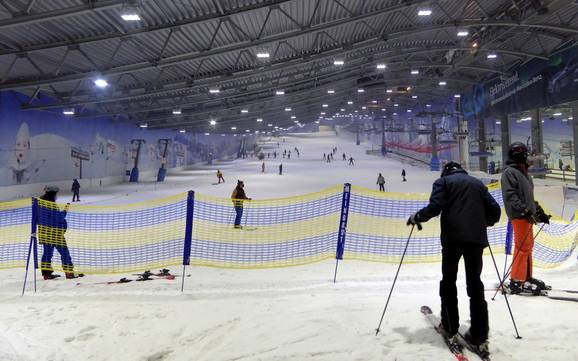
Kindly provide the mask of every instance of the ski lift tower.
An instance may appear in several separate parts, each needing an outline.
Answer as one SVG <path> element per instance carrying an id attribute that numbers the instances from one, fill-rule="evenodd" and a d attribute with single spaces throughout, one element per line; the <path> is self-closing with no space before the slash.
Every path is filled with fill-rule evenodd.
<path id="1" fill-rule="evenodd" d="M 171 141 L 170 139 L 159 139 L 158 142 L 161 149 L 163 149 L 161 157 L 161 166 L 159 169 L 157 177 L 157 182 L 162 182 L 165 180 L 166 174 L 166 167 L 165 167 L 167 159 L 168 147 Z"/>
<path id="2" fill-rule="evenodd" d="M 139 178 L 139 171 L 138 166 L 140 153 L 142 144 L 146 143 L 147 142 L 143 139 L 132 139 L 131 141 L 131 145 L 136 144 L 137 146 L 134 164 L 130 174 L 129 182 L 138 182 Z"/>

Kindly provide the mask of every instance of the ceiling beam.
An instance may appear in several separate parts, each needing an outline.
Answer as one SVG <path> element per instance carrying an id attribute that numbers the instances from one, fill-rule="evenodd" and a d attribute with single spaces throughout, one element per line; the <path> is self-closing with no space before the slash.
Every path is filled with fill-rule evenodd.
<path id="1" fill-rule="evenodd" d="M 100 11 L 122 6 L 125 0 L 101 0 L 99 1 L 90 1 L 86 4 L 48 11 L 40 13 L 36 13 L 28 15 L 20 16 L 0 21 L 0 29 L 11 28 L 17 26 L 28 25 L 60 19 L 72 16 L 78 16 L 90 12 Z"/>
<path id="2" fill-rule="evenodd" d="M 168 31 L 178 31 L 181 27 L 194 25 L 212 21 L 223 21 L 227 19 L 232 15 L 238 14 L 278 5 L 289 2 L 294 0 L 268 0 L 258 3 L 253 3 L 235 8 L 232 8 L 225 13 L 217 13 L 205 14 L 197 17 L 178 20 L 130 30 L 124 33 L 111 33 L 101 34 L 79 39 L 60 41 L 43 44 L 37 44 L 29 46 L 16 50 L 0 50 L 0 55 L 22 54 L 23 53 L 63 47 L 84 45 L 96 42 L 118 39 L 122 40 L 130 38 L 137 35 Z"/>

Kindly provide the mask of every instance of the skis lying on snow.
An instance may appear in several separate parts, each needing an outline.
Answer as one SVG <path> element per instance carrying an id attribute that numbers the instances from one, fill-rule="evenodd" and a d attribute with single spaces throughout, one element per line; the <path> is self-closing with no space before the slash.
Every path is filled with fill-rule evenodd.
<path id="1" fill-rule="evenodd" d="M 171 280 L 175 279 L 176 276 L 171 274 L 169 269 L 162 269 L 157 273 L 153 273 L 148 270 L 140 274 L 132 274 L 139 277 L 135 280 L 138 281 L 148 281 L 156 279 L 164 279 Z"/>
<path id="2" fill-rule="evenodd" d="M 148 270 L 142 273 L 138 274 L 132 274 L 139 277 L 136 279 L 131 279 L 124 277 L 119 280 L 115 281 L 99 282 L 95 284 L 108 284 L 106 285 L 117 284 L 128 283 L 134 281 L 150 281 L 159 279 L 174 280 L 176 276 L 171 274 L 169 269 L 162 269 L 157 273 L 153 273 Z"/>
<path id="3" fill-rule="evenodd" d="M 458 361 L 468 361 L 468 359 L 463 352 L 463 348 L 460 346 L 452 344 L 444 331 L 439 328 L 439 322 L 437 318 L 433 313 L 429 306 L 424 305 L 420 308 L 421 313 L 425 316 L 428 321 L 435 330 L 443 339 L 450 352 L 455 356 Z"/>

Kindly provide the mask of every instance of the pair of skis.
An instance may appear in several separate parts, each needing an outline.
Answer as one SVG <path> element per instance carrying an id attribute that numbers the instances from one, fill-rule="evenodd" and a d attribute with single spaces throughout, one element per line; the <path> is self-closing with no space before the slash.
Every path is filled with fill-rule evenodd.
<path id="1" fill-rule="evenodd" d="M 459 346 L 452 343 L 445 332 L 439 327 L 440 322 L 438 318 L 434 315 L 430 307 L 426 305 L 423 305 L 420 310 L 437 333 L 441 335 L 446 345 L 451 353 L 455 356 L 457 361 L 469 361 L 469 360 L 463 350 L 464 346 L 470 351 L 474 353 L 483 361 L 490 361 L 489 355 L 483 355 L 479 353 L 474 346 L 467 341 L 461 333 L 458 333 L 460 340 L 460 344 Z"/>
<path id="2" fill-rule="evenodd" d="M 550 287 L 549 289 L 541 290 L 534 292 L 525 292 L 514 294 L 520 296 L 533 297 L 537 297 L 541 296 L 549 298 L 554 300 L 567 301 L 571 301 L 578 302 L 578 290 L 558 289 L 553 289 Z M 504 284 L 501 292 L 511 294 L 508 284 Z M 497 292 L 497 287 L 492 290 Z"/>
<path id="3" fill-rule="evenodd" d="M 119 280 L 115 281 L 102 282 L 96 284 L 105 284 L 109 285 L 114 284 L 128 283 L 134 281 L 150 281 L 158 279 L 174 280 L 176 276 L 171 274 L 169 269 L 162 269 L 157 273 L 153 273 L 148 270 L 142 273 L 138 274 L 132 274 L 135 276 L 139 276 L 135 279 L 132 279 L 124 277 Z"/>

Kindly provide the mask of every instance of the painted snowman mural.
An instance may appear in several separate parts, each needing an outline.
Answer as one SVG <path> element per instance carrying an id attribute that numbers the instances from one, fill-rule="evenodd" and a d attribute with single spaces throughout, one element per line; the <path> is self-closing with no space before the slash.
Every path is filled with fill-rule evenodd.
<path id="1" fill-rule="evenodd" d="M 14 148 L 14 156 L 9 167 L 12 173 L 12 180 L 13 184 L 25 184 L 32 183 L 34 180 L 41 167 L 46 161 L 45 159 L 37 160 L 33 158 L 30 135 L 29 127 L 27 123 L 22 123 L 17 133 Z"/>

